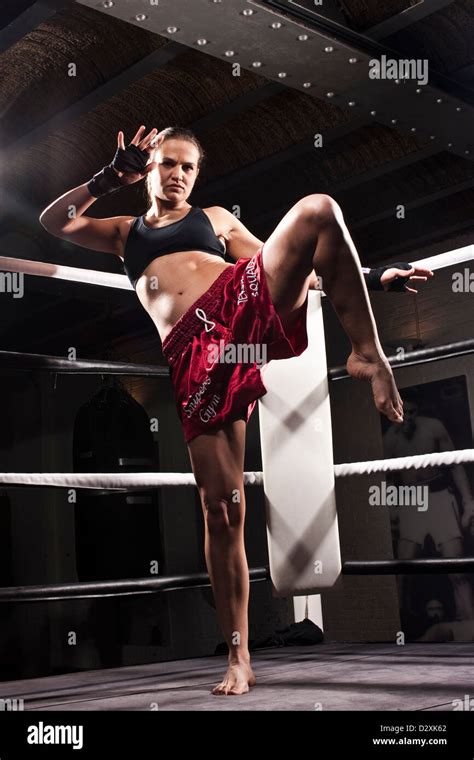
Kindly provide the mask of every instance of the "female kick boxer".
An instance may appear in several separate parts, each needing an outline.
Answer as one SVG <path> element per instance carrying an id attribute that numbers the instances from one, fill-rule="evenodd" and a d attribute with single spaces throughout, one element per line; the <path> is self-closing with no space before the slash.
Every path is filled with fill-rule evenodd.
<path id="1" fill-rule="evenodd" d="M 88 182 L 66 192 L 43 211 L 39 220 L 51 234 L 87 248 L 119 256 L 141 303 L 156 326 L 170 370 L 177 407 L 201 499 L 205 522 L 205 552 L 220 624 L 229 648 L 228 670 L 222 682 L 213 689 L 213 694 L 243 694 L 255 683 L 248 648 L 248 617 L 249 578 L 243 538 L 245 503 L 243 476 L 246 424 L 258 399 L 266 392 L 259 369 L 268 361 L 301 354 L 307 346 L 306 317 L 308 288 L 316 286 L 319 278 L 353 347 L 346 365 L 351 376 L 370 382 L 376 408 L 394 422 L 403 422 L 402 405 L 390 367 L 382 350 L 363 277 L 372 289 L 407 289 L 408 280 L 424 280 L 432 273 L 403 263 L 364 272 L 338 204 L 326 194 L 310 194 L 300 199 L 285 215 L 265 243 L 254 236 L 235 215 L 219 205 L 201 209 L 188 202 L 203 161 L 204 151 L 193 133 L 183 128 L 152 129 L 147 135 L 142 125 L 129 145 L 125 147 L 123 131 L 118 133 L 118 148 L 113 161 Z M 94 219 L 84 214 L 98 197 L 145 178 L 147 182 L 150 205 L 145 215 Z M 255 350 L 243 360 L 237 349 Z M 225 250 L 237 263 L 223 261 Z"/>

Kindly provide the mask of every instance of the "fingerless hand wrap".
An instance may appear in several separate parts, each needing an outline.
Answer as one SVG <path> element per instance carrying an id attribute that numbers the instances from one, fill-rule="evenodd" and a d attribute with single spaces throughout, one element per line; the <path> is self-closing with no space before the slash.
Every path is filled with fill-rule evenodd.
<path id="1" fill-rule="evenodd" d="M 124 172 L 143 173 L 150 157 L 148 151 L 143 151 L 137 146 L 130 144 L 124 149 L 118 148 L 112 162 L 94 175 L 87 185 L 90 194 L 97 198 L 109 193 L 114 192 L 125 184 L 118 175 L 117 171 Z"/>
<path id="2" fill-rule="evenodd" d="M 382 291 L 385 289 L 381 281 L 381 278 L 385 271 L 392 268 L 407 270 L 407 271 L 411 270 L 412 266 L 404 262 L 397 262 L 384 266 L 372 269 L 367 274 L 366 281 L 368 289 Z M 394 292 L 405 292 L 405 285 L 408 280 L 408 278 L 399 275 L 396 279 L 388 283 L 388 290 Z"/>

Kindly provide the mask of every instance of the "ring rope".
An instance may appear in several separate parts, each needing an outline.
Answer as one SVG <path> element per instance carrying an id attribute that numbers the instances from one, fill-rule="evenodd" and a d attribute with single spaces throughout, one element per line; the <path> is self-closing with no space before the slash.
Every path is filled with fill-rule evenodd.
<path id="1" fill-rule="evenodd" d="M 181 473 L 175 472 L 167 473 L 141 472 L 139 473 L 0 473 L 0 484 L 34 486 L 49 486 L 67 488 L 74 488 L 126 490 L 161 487 L 197 486 L 193 473 Z M 263 485 L 262 472 L 249 472 L 244 474 L 244 485 Z"/>
<path id="2" fill-rule="evenodd" d="M 51 263 L 6 256 L 0 256 L 0 271 L 7 271 L 45 277 L 96 285 L 133 291 L 133 287 L 125 275 L 105 272 Z M 433 270 L 440 269 L 474 259 L 474 245 L 470 245 L 420 260 L 412 262 L 412 266 L 425 266 Z"/>
<path id="3" fill-rule="evenodd" d="M 409 456 L 405 457 L 393 458 L 361 462 L 339 464 L 334 467 L 336 477 L 345 477 L 353 475 L 361 475 L 379 472 L 388 472 L 409 469 L 420 469 L 431 466 L 449 466 L 455 464 L 470 462 L 474 462 L 474 449 L 466 449 Z"/>
<path id="4" fill-rule="evenodd" d="M 194 473 L 154 473 L 142 472 L 140 473 L 0 473 L 0 485 L 48 486 L 66 488 L 77 488 L 123 490 L 163 487 L 196 486 Z M 459 450 L 372 461 L 338 464 L 334 466 L 335 478 L 374 473 L 395 471 L 414 468 L 419 469 L 436 466 L 448 466 L 461 463 L 474 462 L 474 449 Z M 263 472 L 244 472 L 244 486 L 263 486 Z"/>
<path id="5" fill-rule="evenodd" d="M 133 287 L 125 275 L 62 265 L 58 264 L 3 256 L 0 256 L 0 270 L 36 276 L 46 277 L 63 280 L 112 288 L 124 289 L 133 291 Z"/>

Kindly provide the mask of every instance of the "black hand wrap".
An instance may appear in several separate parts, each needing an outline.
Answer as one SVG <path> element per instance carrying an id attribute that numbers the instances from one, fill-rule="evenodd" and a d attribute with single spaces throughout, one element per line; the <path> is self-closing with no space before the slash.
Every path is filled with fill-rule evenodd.
<path id="1" fill-rule="evenodd" d="M 381 281 L 381 278 L 385 271 L 392 268 L 407 270 L 407 271 L 412 269 L 412 265 L 402 262 L 397 262 L 384 266 L 372 269 L 367 275 L 366 282 L 369 290 L 376 290 L 380 291 L 385 290 L 384 286 Z M 405 285 L 409 279 L 400 275 L 394 280 L 388 283 L 388 290 L 392 292 L 405 292 Z"/>
<path id="2" fill-rule="evenodd" d="M 150 157 L 148 151 L 142 151 L 139 147 L 132 144 L 130 144 L 124 149 L 118 148 L 111 165 L 119 171 L 126 172 L 131 172 L 142 173 L 146 166 Z"/>
<path id="3" fill-rule="evenodd" d="M 93 177 L 87 184 L 90 194 L 97 198 L 108 193 L 113 192 L 124 185 L 116 171 L 136 173 L 143 173 L 150 157 L 148 151 L 143 151 L 133 144 L 129 144 L 125 149 L 118 148 L 112 162 L 97 173 Z"/>

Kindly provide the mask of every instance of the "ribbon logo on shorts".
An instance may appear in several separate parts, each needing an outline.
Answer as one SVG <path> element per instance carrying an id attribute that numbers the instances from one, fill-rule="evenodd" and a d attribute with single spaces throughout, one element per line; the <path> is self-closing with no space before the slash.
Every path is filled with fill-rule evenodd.
<path id="1" fill-rule="evenodd" d="M 215 322 L 211 322 L 213 321 L 207 319 L 206 315 L 203 309 L 197 308 L 196 307 L 195 312 L 199 319 L 201 319 L 204 323 L 204 325 L 206 332 L 210 332 L 215 326 Z"/>

